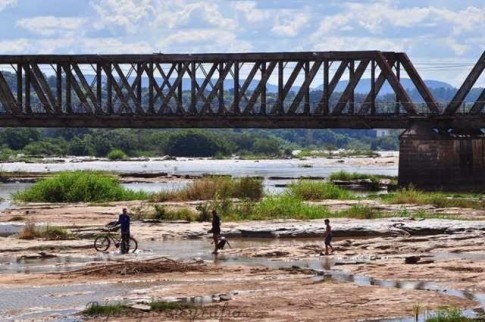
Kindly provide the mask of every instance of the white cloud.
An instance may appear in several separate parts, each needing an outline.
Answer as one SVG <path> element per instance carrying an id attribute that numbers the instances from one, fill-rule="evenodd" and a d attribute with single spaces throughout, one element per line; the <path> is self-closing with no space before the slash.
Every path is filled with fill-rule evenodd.
<path id="1" fill-rule="evenodd" d="M 115 38 L 86 38 L 81 41 L 79 45 L 86 53 L 103 54 L 147 54 L 152 53 L 156 51 L 152 45 L 145 41 L 139 41 L 133 42 L 125 41 Z"/>
<path id="2" fill-rule="evenodd" d="M 242 13 L 247 21 L 251 23 L 260 23 L 266 21 L 272 17 L 272 11 L 268 10 L 258 9 L 256 1 L 234 1 L 232 7 L 238 12 Z"/>
<path id="3" fill-rule="evenodd" d="M 402 40 L 398 42 L 391 38 L 373 37 L 334 37 L 326 36 L 328 37 L 319 38 L 317 42 L 315 38 L 315 44 L 313 48 L 314 50 L 323 51 L 336 51 L 369 50 L 396 51 L 405 51 L 406 48 L 409 42 L 408 40 Z"/>
<path id="4" fill-rule="evenodd" d="M 239 40 L 236 35 L 232 32 L 215 29 L 190 29 L 170 34 L 157 44 L 161 47 L 159 51 L 166 51 L 173 47 L 177 48 L 181 47 L 190 48 L 189 52 L 239 52 L 250 51 L 252 48 L 251 44 L 245 41 Z"/>
<path id="5" fill-rule="evenodd" d="M 277 16 L 275 24 L 272 28 L 271 31 L 277 35 L 282 36 L 287 36 L 292 37 L 297 36 L 302 28 L 306 26 L 310 19 L 310 15 L 307 13 L 297 13 L 289 11 L 285 11 L 285 12 Z"/>
<path id="6" fill-rule="evenodd" d="M 20 54 L 25 53 L 25 52 L 30 46 L 30 41 L 26 39 L 18 39 L 14 40 L 8 40 L 0 41 L 0 52 L 4 53 L 5 54 Z"/>
<path id="7" fill-rule="evenodd" d="M 217 2 L 209 2 L 201 1 L 197 2 L 189 1 L 167 1 L 154 3 L 153 25 L 159 28 L 166 29 L 174 29 L 178 27 L 185 26 L 189 24 L 197 18 L 198 18 L 209 26 L 220 28 L 227 30 L 234 30 L 237 26 L 237 22 L 233 19 L 225 16 Z"/>
<path id="8" fill-rule="evenodd" d="M 83 18 L 59 17 L 49 16 L 40 16 L 42 17 L 27 18 L 18 20 L 16 25 L 38 35 L 50 37 L 56 35 L 61 35 L 67 32 L 71 32 L 78 31 L 85 23 L 88 19 Z"/>
<path id="9" fill-rule="evenodd" d="M 17 0 L 0 0 L 0 11 L 7 7 L 12 6 L 18 5 L 17 4 Z"/>
<path id="10" fill-rule="evenodd" d="M 135 33 L 137 30 L 137 23 L 148 17 L 151 12 L 153 12 L 153 7 L 150 0 L 94 0 L 89 3 L 94 9 L 98 16 L 94 20 L 96 28 L 100 29 L 119 26 L 124 28 L 129 33 Z"/>

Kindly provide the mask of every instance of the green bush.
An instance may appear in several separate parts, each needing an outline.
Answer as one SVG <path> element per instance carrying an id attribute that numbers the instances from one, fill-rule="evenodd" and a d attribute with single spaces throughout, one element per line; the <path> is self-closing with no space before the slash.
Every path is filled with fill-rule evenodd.
<path id="1" fill-rule="evenodd" d="M 344 200 L 355 199 L 354 194 L 347 190 L 345 190 L 331 183 L 320 181 L 303 180 L 299 180 L 295 183 L 290 184 L 288 188 L 290 194 L 301 199 L 306 200 L 316 200 L 333 199 Z"/>
<path id="2" fill-rule="evenodd" d="M 106 173 L 94 171 L 75 171 L 73 172 L 62 172 L 52 177 L 41 180 L 25 191 L 20 191 L 12 195 L 14 199 L 27 202 L 50 202 L 54 203 L 61 202 L 98 202 L 128 200 L 140 200 L 149 198 L 147 193 L 140 191 L 135 191 L 124 189 L 116 178 Z"/>
<path id="3" fill-rule="evenodd" d="M 114 161 L 117 160 L 122 160 L 126 159 L 126 155 L 122 150 L 118 149 L 113 149 L 108 153 L 107 158 Z"/>

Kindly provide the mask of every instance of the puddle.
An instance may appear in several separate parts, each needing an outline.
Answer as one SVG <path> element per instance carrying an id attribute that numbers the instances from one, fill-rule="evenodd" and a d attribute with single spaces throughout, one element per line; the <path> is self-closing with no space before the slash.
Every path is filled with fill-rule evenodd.
<path id="1" fill-rule="evenodd" d="M 485 294 L 480 294 L 443 288 L 431 281 L 403 281 L 383 280 L 365 276 L 349 274 L 338 270 L 334 270 L 335 262 L 343 259 L 338 257 L 317 257 L 307 260 L 283 260 L 261 257 L 245 257 L 238 255 L 228 254 L 223 252 L 216 257 L 211 254 L 213 247 L 208 240 L 166 240 L 145 242 L 136 254 L 122 255 L 114 251 L 110 253 L 98 253 L 94 256 L 62 256 L 51 258 L 25 258 L 17 261 L 17 257 L 3 257 L 0 261 L 0 274 L 12 273 L 55 272 L 69 271 L 80 268 L 88 263 L 105 262 L 122 259 L 140 259 L 164 256 L 179 260 L 200 259 L 222 265 L 234 264 L 264 266 L 275 269 L 296 267 L 313 270 L 316 274 L 311 278 L 316 282 L 324 282 L 330 280 L 353 283 L 364 286 L 371 285 L 382 287 L 433 291 L 452 296 L 456 296 L 474 301 L 482 307 L 481 311 L 467 310 L 462 312 L 469 317 L 475 317 L 485 311 Z M 27 318 L 57 314 L 71 314 L 55 307 L 60 303 L 65 307 L 81 307 L 92 300 L 102 302 L 104 298 L 112 298 L 134 288 L 140 288 L 143 284 L 104 285 L 70 285 L 47 288 L 13 288 L 2 290 L 2 297 L 0 301 L 0 315 L 14 303 L 17 308 L 21 307 L 26 308 L 44 307 L 52 308 L 47 311 L 39 312 L 25 312 Z M 273 240 L 241 239 L 231 239 L 230 243 L 233 248 L 263 247 L 287 245 L 300 246 L 312 244 L 321 244 L 321 239 L 277 239 Z M 175 298 L 175 300 L 196 304 L 208 304 L 216 299 L 212 296 L 196 296 L 187 298 Z M 434 256 L 443 259 L 462 257 L 478 260 L 483 260 L 483 254 L 466 254 L 442 253 Z M 406 320 L 406 318 L 383 320 L 379 321 L 415 321 L 413 317 Z M 364 256 L 358 260 L 368 261 L 370 257 Z M 47 297 L 45 295 L 50 293 L 59 295 Z M 23 300 L 16 304 L 18 298 Z"/>

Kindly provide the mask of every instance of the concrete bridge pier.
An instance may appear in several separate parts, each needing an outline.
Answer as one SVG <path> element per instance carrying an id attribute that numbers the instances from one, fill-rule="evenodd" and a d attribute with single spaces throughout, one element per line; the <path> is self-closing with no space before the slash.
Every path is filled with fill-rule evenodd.
<path id="1" fill-rule="evenodd" d="M 480 129 L 470 129 L 464 130 L 435 128 L 430 124 L 416 123 L 409 127 L 400 137 L 400 148 L 398 182 L 400 186 L 412 185 L 420 189 L 431 190 L 466 191 L 485 192 L 485 133 Z"/>

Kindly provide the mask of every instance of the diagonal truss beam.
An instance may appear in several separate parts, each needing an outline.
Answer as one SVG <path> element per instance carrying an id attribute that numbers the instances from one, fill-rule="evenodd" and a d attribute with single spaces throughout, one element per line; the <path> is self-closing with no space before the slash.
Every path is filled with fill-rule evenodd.
<path id="1" fill-rule="evenodd" d="M 485 89 L 483 89 L 479 97 L 478 97 L 476 102 L 475 102 L 470 110 L 470 113 L 474 115 L 480 114 L 483 110 L 485 106 Z"/>
<path id="2" fill-rule="evenodd" d="M 416 88 L 420 94 L 423 98 L 427 106 L 431 113 L 435 114 L 439 114 L 440 112 L 438 105 L 427 87 L 408 57 L 405 53 L 397 53 L 398 60 L 405 70 L 414 84 Z"/>
<path id="3" fill-rule="evenodd" d="M 465 99 L 467 95 L 484 70 L 485 68 L 485 51 L 483 53 L 462 85 L 446 108 L 445 113 L 446 115 L 454 114 L 458 109 L 462 103 Z"/>
<path id="4" fill-rule="evenodd" d="M 16 113 L 20 113 L 21 111 L 17 101 L 14 96 L 8 84 L 1 71 L 0 72 L 0 102 L 3 106 L 6 111 L 10 114 Z"/>
<path id="5" fill-rule="evenodd" d="M 380 69 L 381 69 L 387 80 L 393 89 L 396 95 L 397 100 L 401 103 L 408 114 L 412 115 L 416 115 L 417 113 L 415 105 L 412 103 L 410 98 L 404 89 L 402 85 L 397 77 L 393 72 L 391 66 L 390 66 L 382 53 L 378 52 L 376 55 L 376 62 Z"/>
<path id="6" fill-rule="evenodd" d="M 321 64 L 322 66 L 322 61 L 316 61 L 306 76 L 304 81 L 293 101 L 289 109 L 289 113 L 291 114 L 295 113 L 299 106 L 303 98 L 309 89 L 311 84 L 320 68 Z"/>
<path id="7" fill-rule="evenodd" d="M 333 115 L 337 115 L 341 114 L 346 105 L 353 94 L 356 86 L 357 85 L 370 62 L 367 58 L 366 60 L 361 61 L 354 74 L 350 79 L 346 88 L 342 94 L 337 104 L 332 112 Z"/>

